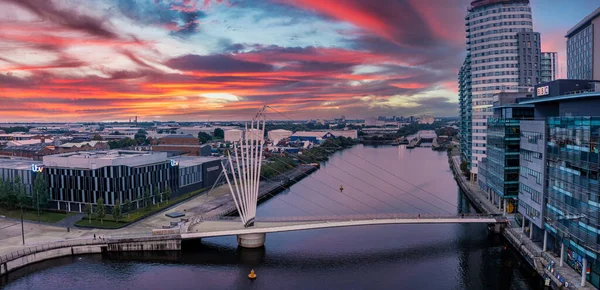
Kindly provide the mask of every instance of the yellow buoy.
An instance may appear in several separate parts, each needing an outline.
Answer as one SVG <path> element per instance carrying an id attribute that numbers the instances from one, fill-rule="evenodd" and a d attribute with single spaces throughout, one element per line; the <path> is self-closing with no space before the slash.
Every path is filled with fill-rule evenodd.
<path id="1" fill-rule="evenodd" d="M 253 268 L 248 276 L 249 279 L 255 279 L 257 276 L 254 271 Z"/>

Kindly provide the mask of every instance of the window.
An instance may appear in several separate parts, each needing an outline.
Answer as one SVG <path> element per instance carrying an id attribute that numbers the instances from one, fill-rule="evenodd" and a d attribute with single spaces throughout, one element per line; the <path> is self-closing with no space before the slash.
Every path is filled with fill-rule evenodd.
<path id="1" fill-rule="evenodd" d="M 524 160 L 532 162 L 534 158 L 537 159 L 541 159 L 542 157 L 542 153 L 538 152 L 536 152 L 524 149 L 521 149 L 521 156 L 522 156 Z"/>
<path id="2" fill-rule="evenodd" d="M 538 191 L 522 183 L 520 183 L 519 186 L 519 192 L 524 195 L 526 194 L 530 195 L 532 201 L 536 202 L 537 204 L 541 204 L 542 196 L 542 194 Z"/>
<path id="3" fill-rule="evenodd" d="M 542 133 L 538 132 L 522 131 L 521 130 L 520 135 L 521 137 L 527 139 L 529 143 L 536 144 L 537 144 L 538 140 L 542 139 Z"/>
<path id="4" fill-rule="evenodd" d="M 523 177 L 527 178 L 530 176 L 535 178 L 537 184 L 542 184 L 542 180 L 541 173 L 524 166 L 520 166 L 520 175 Z"/>

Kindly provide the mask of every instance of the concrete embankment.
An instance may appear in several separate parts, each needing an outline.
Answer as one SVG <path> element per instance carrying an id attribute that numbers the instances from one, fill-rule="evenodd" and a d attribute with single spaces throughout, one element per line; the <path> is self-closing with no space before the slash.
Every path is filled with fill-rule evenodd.
<path id="1" fill-rule="evenodd" d="M 458 160 L 458 156 L 453 156 L 449 158 L 450 168 L 452 169 L 455 179 L 460 188 L 463 192 L 468 198 L 472 204 L 479 212 L 487 214 L 500 215 L 503 213 L 487 199 L 485 194 L 475 185 L 470 183 L 462 174 Z"/>
<path id="2" fill-rule="evenodd" d="M 16 252 L 2 256 L 0 256 L 0 276 L 3 276 L 15 270 L 25 266 L 50 259 L 68 256 L 88 254 L 93 254 L 113 252 L 142 251 L 177 251 L 181 250 L 181 235 L 164 235 L 162 236 L 154 236 L 136 237 L 113 239 L 82 239 L 57 242 L 28 247 Z"/>

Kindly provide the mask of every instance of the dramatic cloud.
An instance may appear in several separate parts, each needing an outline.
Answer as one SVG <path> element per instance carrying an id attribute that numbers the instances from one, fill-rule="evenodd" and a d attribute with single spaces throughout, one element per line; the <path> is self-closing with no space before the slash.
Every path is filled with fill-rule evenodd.
<path id="1" fill-rule="evenodd" d="M 431 114 L 438 116 L 451 116 L 457 113 L 457 73 L 465 55 L 464 18 L 470 0 L 427 1 L 415 0 L 346 0 L 271 0 L 267 1 L 213 0 L 74 0 L 64 1 L 0 0 L 0 121 L 49 121 L 126 120 L 135 115 L 143 119 L 190 120 L 247 119 L 266 103 L 294 119 L 325 118 L 342 115 L 353 118 L 383 115 L 408 115 Z M 584 0 L 557 21 L 549 21 L 549 15 L 563 15 L 559 3 L 544 5 L 538 0 L 532 2 L 535 26 L 542 34 L 543 48 L 564 53 L 564 33 L 597 6 L 594 1 Z"/>

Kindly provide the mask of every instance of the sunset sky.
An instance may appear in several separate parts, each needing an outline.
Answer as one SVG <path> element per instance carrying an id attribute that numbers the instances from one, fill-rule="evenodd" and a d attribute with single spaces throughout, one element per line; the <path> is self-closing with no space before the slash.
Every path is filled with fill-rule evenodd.
<path id="1" fill-rule="evenodd" d="M 126 120 L 136 115 L 142 120 L 241 120 L 250 118 L 262 105 L 267 104 L 295 119 L 328 118 L 344 115 L 348 118 L 388 115 L 402 116 L 428 114 L 439 116 L 457 116 L 457 73 L 465 53 L 464 17 L 470 0 L 296 0 L 173 0 L 38 0 L 0 0 L 0 122 L 13 121 L 101 121 Z M 598 0 L 532 0 L 534 30 L 542 34 L 542 51 L 559 51 L 561 76 L 565 77 L 565 32 L 599 6 Z"/>

